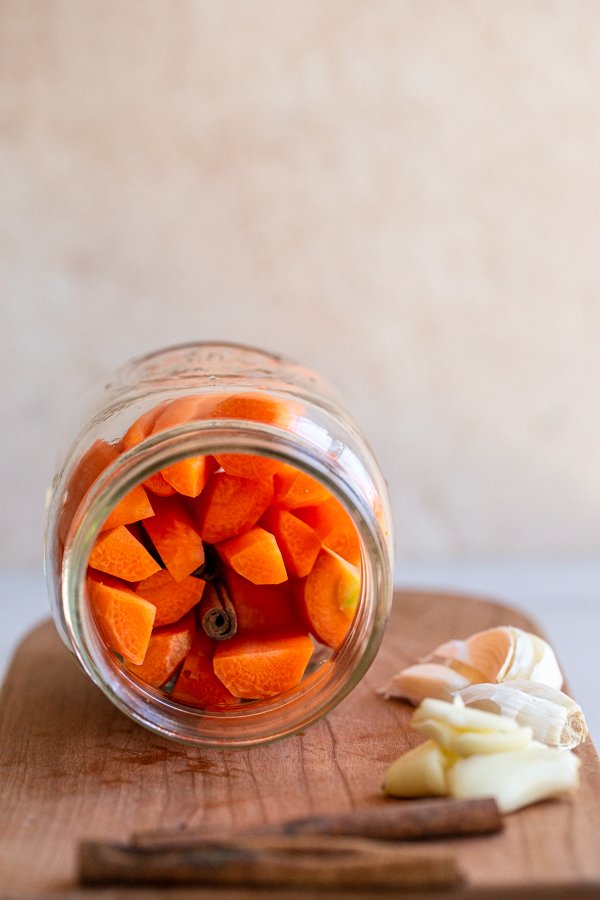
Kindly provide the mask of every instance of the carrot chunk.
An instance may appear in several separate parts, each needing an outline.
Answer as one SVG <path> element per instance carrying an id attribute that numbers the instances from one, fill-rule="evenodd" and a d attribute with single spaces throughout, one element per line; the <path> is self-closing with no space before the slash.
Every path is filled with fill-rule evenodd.
<path id="1" fill-rule="evenodd" d="M 346 636 L 355 612 L 360 592 L 361 580 L 359 569 L 331 551 L 324 549 L 319 554 L 312 570 L 300 585 L 299 594 L 300 604 L 312 633 L 323 643 L 334 648 L 339 647 Z"/>
<path id="2" fill-rule="evenodd" d="M 233 394 L 216 404 L 211 413 L 212 418 L 244 419 L 284 428 L 288 426 L 292 415 L 297 415 L 301 410 L 299 404 L 274 398 L 266 393 L 253 392 Z"/>
<path id="3" fill-rule="evenodd" d="M 320 504 L 331 497 L 330 492 L 319 482 L 310 476 L 291 466 L 286 466 L 285 470 L 278 473 L 274 476 L 274 492 L 273 503 L 288 509 L 293 509 Z"/>
<path id="4" fill-rule="evenodd" d="M 194 505 L 194 512 L 202 538 L 209 543 L 216 543 L 239 534 L 252 528 L 270 504 L 273 496 L 273 479 L 252 480 L 225 473 L 216 472 L 211 478 Z"/>
<path id="5" fill-rule="evenodd" d="M 146 492 L 141 484 L 135 486 L 132 490 L 115 505 L 102 526 L 101 531 L 121 525 L 131 524 L 154 515 L 154 511 L 149 500 Z"/>
<path id="6" fill-rule="evenodd" d="M 199 496 L 213 472 L 217 469 L 218 465 L 212 457 L 200 455 L 186 458 L 171 465 L 161 470 L 162 477 L 177 493 L 193 498 Z"/>
<path id="7" fill-rule="evenodd" d="M 287 574 L 282 556 L 275 537 L 263 528 L 257 527 L 243 534 L 218 544 L 217 550 L 221 558 L 236 572 L 255 584 L 279 584 L 287 579 Z"/>
<path id="8" fill-rule="evenodd" d="M 181 499 L 177 496 L 164 498 L 155 497 L 152 504 L 156 514 L 151 518 L 144 521 L 144 527 L 165 565 L 175 580 L 180 581 L 197 569 L 204 561 L 204 550 L 202 540 L 195 524 Z"/>
<path id="9" fill-rule="evenodd" d="M 139 678 L 154 687 L 159 687 L 169 680 L 177 668 L 184 659 L 191 648 L 193 635 L 195 631 L 195 622 L 193 614 L 188 614 L 183 620 L 154 630 L 150 638 L 143 663 L 139 664 L 128 663 L 127 668 Z"/>
<path id="10" fill-rule="evenodd" d="M 135 590 L 137 594 L 154 604 L 156 608 L 155 626 L 164 626 L 178 621 L 201 600 L 205 585 L 205 581 L 199 578 L 188 576 L 177 582 L 166 568 L 161 570 L 148 578 L 140 581 Z"/>
<path id="11" fill-rule="evenodd" d="M 208 709 L 218 708 L 238 704 L 237 700 L 215 674 L 213 668 L 213 656 L 216 642 L 211 640 L 201 629 L 197 629 L 191 648 L 186 656 L 181 670 L 176 681 L 171 695 L 174 699 L 192 706 Z"/>
<path id="12" fill-rule="evenodd" d="M 234 696 L 245 699 L 267 699 L 297 686 L 300 682 L 313 651 L 312 641 L 307 634 L 289 633 L 281 633 L 264 636 L 236 636 L 221 644 L 216 650 L 213 660 L 214 673 Z"/>
<path id="13" fill-rule="evenodd" d="M 122 582 L 107 575 L 89 572 L 87 580 L 88 595 L 92 611 L 99 630 L 110 648 L 121 655 L 126 661 L 138 665 L 143 663 L 150 639 L 156 611 L 154 605 L 140 597 Z"/>
<path id="14" fill-rule="evenodd" d="M 258 455 L 250 454 L 231 453 L 229 454 L 219 454 L 214 457 L 226 473 L 250 479 L 257 479 L 269 477 L 282 470 L 284 464 L 277 460 Z"/>
<path id="15" fill-rule="evenodd" d="M 296 609 L 289 583 L 285 582 L 277 585 L 255 585 L 232 570 L 226 568 L 223 577 L 228 593 L 236 612 L 238 634 L 247 633 L 266 633 L 276 631 L 302 631 L 302 623 Z"/>
<path id="16" fill-rule="evenodd" d="M 118 447 L 99 438 L 88 449 L 79 460 L 68 480 L 68 488 L 66 494 L 66 500 L 60 512 L 58 523 L 58 533 L 61 546 L 64 546 L 72 520 L 82 500 L 92 485 L 107 467 L 119 457 Z"/>
<path id="17" fill-rule="evenodd" d="M 351 518 L 342 505 L 335 497 L 331 496 L 328 500 L 316 506 L 297 510 L 296 515 L 314 529 L 324 545 L 354 565 L 359 565 L 361 556 L 360 546 L 357 532 Z"/>
<path id="18" fill-rule="evenodd" d="M 321 548 L 321 540 L 313 529 L 290 512 L 284 509 L 270 508 L 259 522 L 262 526 L 274 535 L 280 550 L 289 576 L 304 577 L 310 572 Z"/>
<path id="19" fill-rule="evenodd" d="M 167 405 L 166 403 L 162 403 L 149 410 L 136 420 L 128 429 L 123 438 L 122 444 L 123 450 L 128 450 L 138 444 L 152 433 L 155 422 Z M 175 489 L 167 483 L 160 472 L 157 472 L 147 478 L 144 482 L 144 486 L 157 495 L 162 496 L 168 496 L 176 493 Z"/>
<path id="20" fill-rule="evenodd" d="M 158 571 L 160 567 L 143 545 L 131 532 L 125 525 L 117 527 L 100 533 L 91 552 L 88 563 L 93 568 L 129 582 L 136 582 L 148 577 Z"/>

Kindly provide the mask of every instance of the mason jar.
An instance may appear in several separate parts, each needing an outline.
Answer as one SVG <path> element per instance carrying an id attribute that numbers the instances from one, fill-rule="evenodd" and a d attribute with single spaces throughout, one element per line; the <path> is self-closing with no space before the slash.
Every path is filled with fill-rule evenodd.
<path id="1" fill-rule="evenodd" d="M 385 481 L 368 443 L 329 384 L 312 371 L 273 354 L 237 344 L 205 342 L 172 347 L 138 358 L 122 367 L 98 393 L 96 404 L 67 452 L 50 491 L 46 535 L 46 571 L 54 619 L 61 636 L 90 678 L 124 714 L 163 737 L 203 746 L 245 746 L 281 738 L 306 727 L 334 708 L 358 683 L 371 664 L 382 640 L 392 600 L 393 542 L 390 506 Z M 154 511 L 175 492 L 163 476 L 196 459 L 211 460 L 209 477 L 223 477 L 220 461 L 242 460 L 241 478 L 248 475 L 247 466 L 259 460 L 261 483 L 270 477 L 281 487 L 290 472 L 300 473 L 294 483 L 312 484 L 347 514 L 356 535 L 357 558 L 350 563 L 359 574 L 357 600 L 342 641 L 322 637 L 317 619 L 328 625 L 327 614 L 319 605 L 333 602 L 315 575 L 296 569 L 285 584 L 292 607 L 300 596 L 299 630 L 311 638 L 310 659 L 298 683 L 258 696 L 235 687 L 231 704 L 190 702 L 172 687 L 178 671 L 169 675 L 171 688 L 146 682 L 124 656 L 120 643 L 110 646 L 103 620 L 90 600 L 90 580 L 111 599 L 114 576 L 101 571 L 121 564 L 118 555 L 97 574 L 98 547 L 116 538 L 119 527 L 148 550 L 149 519 L 104 528 L 140 484 Z M 117 586 L 117 595 L 137 608 L 140 583 L 135 572 Z M 326 569 L 346 572 L 345 560 L 324 542 L 318 552 Z M 222 571 L 225 546 L 237 542 L 232 538 L 204 549 Z M 294 525 L 319 513 L 320 506 L 292 507 Z M 210 573 L 201 567 L 188 575 L 209 585 Z M 223 639 L 214 651 L 213 670 L 226 654 Z M 194 629 L 200 628 L 200 600 L 191 613 Z M 167 410 L 162 428 L 143 427 Z M 247 654 L 248 640 L 237 634 L 231 640 Z M 202 491 L 195 499 L 184 495 L 181 504 L 202 504 Z M 305 620 L 309 594 L 314 625 Z M 158 567 L 164 566 L 159 554 L 150 546 Z M 261 647 L 262 634 L 253 634 L 254 646 Z M 282 514 L 275 499 L 275 519 Z M 224 624 L 218 614 L 212 625 Z M 260 519 L 256 530 L 264 537 Z"/>

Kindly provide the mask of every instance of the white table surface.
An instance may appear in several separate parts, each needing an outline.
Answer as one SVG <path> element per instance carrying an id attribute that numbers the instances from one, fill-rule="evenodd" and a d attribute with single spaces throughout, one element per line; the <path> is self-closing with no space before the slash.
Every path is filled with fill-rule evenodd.
<path id="1" fill-rule="evenodd" d="M 417 587 L 474 593 L 490 597 L 519 608 L 534 618 L 541 626 L 554 647 L 570 683 L 571 691 L 583 708 L 595 744 L 600 747 L 600 697 L 596 684 L 600 667 L 598 644 L 600 637 L 600 559 L 555 559 L 496 562 L 455 562 L 428 564 L 399 564 L 397 568 L 397 585 L 402 588 Z M 3 612 L 3 627 L 0 633 L 0 680 L 4 675 L 11 657 L 23 636 L 37 623 L 50 615 L 45 582 L 42 572 L 0 571 L 0 600 Z"/>

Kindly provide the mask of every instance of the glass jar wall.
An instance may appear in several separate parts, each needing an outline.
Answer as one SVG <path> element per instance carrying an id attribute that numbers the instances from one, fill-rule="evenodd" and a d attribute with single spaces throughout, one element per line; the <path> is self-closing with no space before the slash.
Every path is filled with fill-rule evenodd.
<path id="1" fill-rule="evenodd" d="M 312 371 L 262 351 L 232 344 L 198 343 L 163 350 L 126 364 L 104 388 L 54 480 L 49 508 L 46 541 L 46 566 L 54 617 L 60 633 L 89 676 L 125 714 L 163 736 L 200 745 L 242 746 L 283 737 L 314 722 L 341 701 L 366 672 L 382 640 L 392 596 L 393 543 L 387 486 L 367 443 L 330 386 Z"/>

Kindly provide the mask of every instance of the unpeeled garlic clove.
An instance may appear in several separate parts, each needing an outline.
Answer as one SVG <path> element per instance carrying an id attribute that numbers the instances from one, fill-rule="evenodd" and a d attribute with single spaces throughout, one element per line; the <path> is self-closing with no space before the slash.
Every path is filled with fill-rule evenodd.
<path id="1" fill-rule="evenodd" d="M 425 698 L 430 697 L 442 700 L 451 701 L 455 693 L 469 686 L 472 682 L 468 677 L 444 665 L 435 663 L 420 663 L 408 667 L 395 675 L 384 689 L 377 691 L 387 699 L 394 698 L 405 699 L 416 706 Z"/>
<path id="2" fill-rule="evenodd" d="M 558 689 L 562 686 L 563 678 L 552 648 L 540 637 L 513 626 L 502 626 L 478 632 L 463 640 L 448 641 L 436 648 L 424 661 L 441 663 L 470 676 L 471 683 L 484 682 L 501 682 L 517 679 L 528 679 L 547 684 Z M 480 677 L 473 677 L 478 672 Z"/>
<path id="3" fill-rule="evenodd" d="M 509 813 L 535 802 L 574 791 L 578 785 L 578 775 L 579 761 L 571 751 L 547 747 L 533 742 L 530 746 L 513 752 L 471 756 L 458 760 L 447 773 L 448 790 L 455 798 L 464 799 L 490 796 L 496 799 L 501 812 Z"/>
<path id="4" fill-rule="evenodd" d="M 386 772 L 383 783 L 383 789 L 386 794 L 399 797 L 442 796 L 447 795 L 447 782 L 446 773 L 451 760 L 433 740 L 428 740 L 418 746 L 406 752 L 393 763 Z"/>
<path id="5" fill-rule="evenodd" d="M 571 698 L 562 692 L 550 686 L 526 680 L 516 680 L 497 684 L 484 684 L 472 685 L 460 691 L 459 695 L 467 706 L 489 711 L 513 718 L 519 725 L 532 727 L 534 739 L 548 745 L 571 749 L 581 743 L 588 734 L 587 724 L 580 706 Z"/>

